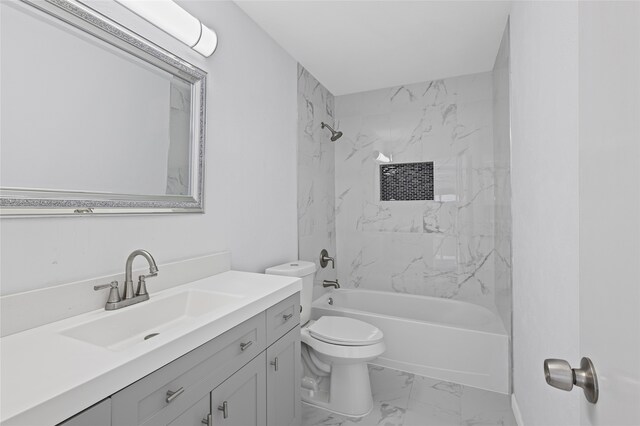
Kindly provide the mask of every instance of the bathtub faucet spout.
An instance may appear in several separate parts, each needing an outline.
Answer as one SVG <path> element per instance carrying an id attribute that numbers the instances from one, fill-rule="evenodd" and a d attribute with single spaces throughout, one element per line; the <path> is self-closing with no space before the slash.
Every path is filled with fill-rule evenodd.
<path id="1" fill-rule="evenodd" d="M 327 280 L 323 280 L 323 287 L 333 287 L 336 289 L 340 288 L 340 286 L 338 282 L 338 279 L 334 280 L 336 281 Z"/>

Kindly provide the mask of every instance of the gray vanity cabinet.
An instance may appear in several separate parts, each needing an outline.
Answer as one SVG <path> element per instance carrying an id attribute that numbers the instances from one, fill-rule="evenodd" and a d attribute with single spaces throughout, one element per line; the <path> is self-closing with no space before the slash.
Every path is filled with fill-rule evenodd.
<path id="1" fill-rule="evenodd" d="M 236 426 L 292 426 L 300 424 L 300 367 L 299 295 L 295 294 L 201 346 L 189 352 L 111 396 L 111 422 L 104 424 L 116 426 L 152 425 L 191 426 L 213 425 Z"/>
<path id="2" fill-rule="evenodd" d="M 301 424 L 300 384 L 301 380 L 300 328 L 296 326 L 267 349 L 266 353 L 267 363 L 267 426 L 292 426 Z"/>

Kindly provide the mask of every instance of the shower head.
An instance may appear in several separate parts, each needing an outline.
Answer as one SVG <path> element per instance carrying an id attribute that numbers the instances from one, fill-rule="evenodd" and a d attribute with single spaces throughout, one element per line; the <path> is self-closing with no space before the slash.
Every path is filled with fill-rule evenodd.
<path id="1" fill-rule="evenodd" d="M 335 142 L 337 140 L 341 137 L 342 137 L 343 133 L 340 131 L 336 131 L 331 127 L 323 122 L 321 122 L 321 128 L 323 128 L 327 127 L 331 132 L 331 141 Z"/>

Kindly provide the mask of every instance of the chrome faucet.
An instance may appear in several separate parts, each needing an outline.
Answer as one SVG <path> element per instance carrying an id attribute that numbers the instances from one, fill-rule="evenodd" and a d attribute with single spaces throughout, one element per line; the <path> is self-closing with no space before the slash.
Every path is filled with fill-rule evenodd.
<path id="1" fill-rule="evenodd" d="M 108 299 L 105 305 L 105 310 L 115 310 L 145 301 L 149 299 L 149 295 L 146 288 L 146 278 L 157 276 L 158 270 L 155 260 L 148 251 L 139 249 L 132 252 L 127 259 L 125 270 L 125 280 L 122 298 L 120 294 L 117 281 L 113 281 L 108 284 L 94 286 L 94 290 L 110 289 Z M 139 255 L 145 257 L 149 264 L 149 275 L 143 275 L 139 276 L 138 286 L 135 296 L 133 292 L 132 271 L 133 260 Z"/>
<path id="2" fill-rule="evenodd" d="M 147 261 L 149 265 L 149 275 L 143 275 L 139 276 L 139 281 L 136 296 L 144 295 L 148 296 L 145 279 L 151 277 L 157 276 L 158 270 L 155 260 L 149 252 L 145 250 L 139 249 L 132 252 L 127 259 L 125 269 L 125 278 L 123 294 L 123 300 L 134 298 L 132 276 L 132 267 L 134 259 L 139 255 L 143 256 Z"/>
<path id="3" fill-rule="evenodd" d="M 340 287 L 338 280 L 337 278 L 335 281 L 327 280 L 323 280 L 323 287 L 334 287 L 335 289 L 339 289 Z"/>

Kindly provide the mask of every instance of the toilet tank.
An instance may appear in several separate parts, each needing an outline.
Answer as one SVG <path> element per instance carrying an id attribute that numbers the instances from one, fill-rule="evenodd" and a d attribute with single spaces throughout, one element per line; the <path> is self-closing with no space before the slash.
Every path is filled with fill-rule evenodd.
<path id="1" fill-rule="evenodd" d="M 265 270 L 265 274 L 298 277 L 302 279 L 302 287 L 300 297 L 300 302 L 302 309 L 300 316 L 300 322 L 303 326 L 310 318 L 310 313 L 312 300 L 314 275 L 316 270 L 316 265 L 312 262 L 298 260 L 271 267 Z"/>

